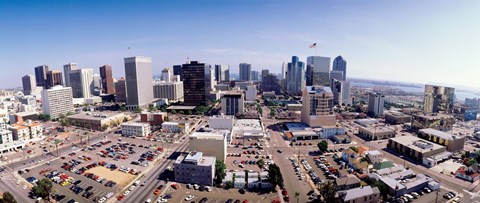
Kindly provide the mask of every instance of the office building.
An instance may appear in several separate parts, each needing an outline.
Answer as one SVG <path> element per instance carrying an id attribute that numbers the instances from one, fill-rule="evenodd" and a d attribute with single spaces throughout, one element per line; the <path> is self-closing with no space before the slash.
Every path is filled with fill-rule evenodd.
<path id="1" fill-rule="evenodd" d="M 169 82 L 174 80 L 173 70 L 170 68 L 164 68 L 162 71 L 161 76 L 161 80 L 164 81 Z"/>
<path id="2" fill-rule="evenodd" d="M 409 115 L 399 112 L 395 112 L 391 111 L 385 113 L 385 123 L 396 125 L 399 124 L 409 123 L 412 121 L 412 117 L 413 116 Z"/>
<path id="3" fill-rule="evenodd" d="M 115 98 L 116 102 L 126 102 L 127 90 L 126 84 L 126 80 L 122 77 L 115 83 Z"/>
<path id="4" fill-rule="evenodd" d="M 175 133 L 187 133 L 190 131 L 189 127 L 189 123 L 188 121 L 186 122 L 163 122 L 161 126 L 162 126 L 162 132 Z"/>
<path id="5" fill-rule="evenodd" d="M 251 64 L 245 63 L 240 63 L 239 66 L 239 74 L 240 80 L 247 81 L 253 80 L 251 78 Z"/>
<path id="6" fill-rule="evenodd" d="M 362 136 L 367 140 L 379 140 L 384 139 L 391 138 L 395 137 L 396 133 L 396 132 L 395 128 L 387 126 L 383 124 L 370 124 L 366 126 L 359 126 L 358 129 L 358 134 Z"/>
<path id="7" fill-rule="evenodd" d="M 74 112 L 73 105 L 72 88 L 70 87 L 55 86 L 50 89 L 46 89 L 42 91 L 42 110 L 43 114 L 51 115 L 50 116 L 51 119 L 57 119 L 61 114 L 65 115 L 70 112 Z"/>
<path id="8" fill-rule="evenodd" d="M 257 97 L 257 89 L 255 85 L 251 86 L 247 86 L 247 88 L 245 92 L 245 100 L 248 101 L 256 101 Z"/>
<path id="9" fill-rule="evenodd" d="M 93 90 L 94 92 L 93 73 L 93 69 L 78 69 L 70 71 L 69 77 L 70 79 L 70 87 L 72 88 L 72 92 L 73 98 L 90 98 L 92 95 Z"/>
<path id="10" fill-rule="evenodd" d="M 288 63 L 288 66 L 286 76 L 286 89 L 287 93 L 294 94 L 300 94 L 305 87 L 305 64 L 299 60 L 298 56 L 293 56 L 292 58 L 292 62 Z"/>
<path id="11" fill-rule="evenodd" d="M 175 181 L 178 182 L 188 184 L 196 184 L 206 186 L 212 186 L 215 174 L 215 166 L 216 158 L 209 156 L 203 156 L 203 152 L 191 152 L 189 153 L 180 155 L 176 160 L 174 164 L 174 169 Z"/>
<path id="12" fill-rule="evenodd" d="M 30 95 L 36 90 L 37 86 L 35 78 L 33 75 L 26 75 L 22 77 L 22 79 L 23 91 L 24 95 Z"/>
<path id="13" fill-rule="evenodd" d="M 179 76 L 181 76 L 183 73 L 183 66 L 181 65 L 174 65 L 173 68 L 173 74 Z M 183 78 L 179 78 L 182 80 L 183 80 Z"/>
<path id="14" fill-rule="evenodd" d="M 416 161 L 423 163 L 428 166 L 432 166 L 436 165 L 438 161 L 442 159 L 443 155 L 447 155 L 452 153 L 446 153 L 446 147 L 437 144 L 414 136 L 408 135 L 407 136 L 403 136 L 392 138 L 388 140 L 387 148 L 395 151 L 399 153 Z"/>
<path id="15" fill-rule="evenodd" d="M 251 73 L 251 80 L 254 81 L 260 81 L 260 72 L 255 70 L 252 70 Z"/>
<path id="16" fill-rule="evenodd" d="M 328 57 L 316 56 L 309 56 L 311 57 L 307 57 L 307 66 L 306 77 L 307 83 L 306 81 L 307 86 L 317 85 L 324 86 L 329 86 L 330 81 L 331 61 L 332 60 Z"/>
<path id="17" fill-rule="evenodd" d="M 350 99 L 350 82 L 348 81 L 343 81 L 332 78 L 332 80 L 330 84 L 334 97 L 334 104 L 340 105 L 342 104 L 346 105 L 348 104 L 352 104 L 351 100 Z"/>
<path id="18" fill-rule="evenodd" d="M 216 160 L 226 161 L 227 148 L 227 144 L 226 137 L 223 133 L 209 132 L 195 132 L 189 136 L 189 151 L 198 152 L 202 152 L 204 155 L 216 157 Z"/>
<path id="19" fill-rule="evenodd" d="M 448 131 L 452 129 L 454 124 L 455 124 L 455 120 L 453 115 L 439 114 L 427 114 L 420 113 L 412 115 L 412 122 L 411 126 L 412 130 L 417 131 L 420 129 L 431 128 L 438 130 L 444 131 Z"/>
<path id="20" fill-rule="evenodd" d="M 463 136 L 453 135 L 449 133 L 430 128 L 425 128 L 427 129 L 420 129 L 418 132 L 418 137 L 441 145 L 446 146 L 447 150 L 451 152 L 455 152 L 458 151 L 463 150 L 465 142 L 465 137 Z"/>
<path id="21" fill-rule="evenodd" d="M 109 112 L 104 111 L 102 112 L 83 112 L 76 114 L 68 116 L 67 117 L 72 125 L 75 126 L 87 129 L 99 131 L 103 131 L 116 124 L 121 123 L 128 119 L 128 116 L 123 113 Z"/>
<path id="22" fill-rule="evenodd" d="M 151 128 L 150 124 L 146 123 L 128 122 L 129 123 L 125 123 L 121 124 L 122 134 L 123 136 L 130 137 L 134 136 L 135 137 L 147 137 L 151 132 Z"/>
<path id="23" fill-rule="evenodd" d="M 342 81 L 344 81 L 343 78 L 343 72 L 335 70 L 331 70 L 333 71 L 330 71 L 330 78 L 331 80 L 334 79 Z"/>
<path id="24" fill-rule="evenodd" d="M 368 111 L 367 113 L 371 116 L 377 117 L 378 116 L 382 116 L 384 112 L 384 95 L 380 94 L 381 93 L 369 92 L 368 95 Z"/>
<path id="25" fill-rule="evenodd" d="M 63 83 L 62 72 L 57 70 L 49 70 L 48 72 L 47 70 L 45 85 L 46 89 L 50 89 L 51 87 L 59 85 L 63 85 Z"/>
<path id="26" fill-rule="evenodd" d="M 69 77 L 70 71 L 78 69 L 77 68 L 77 64 L 75 63 L 67 63 L 69 64 L 65 64 L 63 67 L 64 70 L 65 84 L 66 87 L 70 87 L 70 75 Z"/>
<path id="27" fill-rule="evenodd" d="M 263 92 L 269 92 L 274 91 L 276 95 L 277 94 L 280 94 L 281 90 L 281 89 L 278 78 L 274 74 L 270 73 L 268 74 L 262 78 L 262 82 L 261 83 L 260 88 L 262 91 Z"/>
<path id="28" fill-rule="evenodd" d="M 142 112 L 140 116 L 140 118 L 141 122 L 145 123 L 149 123 L 152 127 L 160 127 L 165 120 L 167 120 L 167 113 L 165 112 Z"/>
<path id="29" fill-rule="evenodd" d="M 104 94 L 115 94 L 114 83 L 113 81 L 112 68 L 110 65 L 106 65 L 99 67 L 99 68 L 101 80 L 101 86 Z"/>
<path id="30" fill-rule="evenodd" d="M 154 97 L 153 96 L 152 61 L 150 57 L 137 56 L 124 59 L 125 65 L 125 71 L 127 91 L 127 107 L 132 109 L 139 108 L 143 108 L 147 107 L 149 103 L 153 101 Z"/>
<path id="31" fill-rule="evenodd" d="M 229 65 L 215 65 L 215 80 L 218 82 L 227 81 L 231 80 L 229 78 L 229 69 L 230 69 Z"/>
<path id="32" fill-rule="evenodd" d="M 244 96 L 242 92 L 228 92 L 222 97 L 221 102 L 221 106 L 222 112 L 226 115 L 232 115 L 243 114 L 244 112 Z"/>
<path id="33" fill-rule="evenodd" d="M 95 73 L 92 75 L 93 83 L 94 91 L 96 91 L 101 92 L 102 90 L 102 80 L 100 75 Z M 92 94 L 94 93 L 93 91 Z"/>
<path id="34" fill-rule="evenodd" d="M 345 59 L 340 55 L 335 58 L 333 62 L 333 70 L 336 71 L 341 71 L 343 73 L 342 76 L 342 80 L 345 81 L 346 79 L 346 75 L 347 63 Z"/>
<path id="35" fill-rule="evenodd" d="M 311 127 L 317 127 L 334 126 L 336 123 L 336 118 L 334 114 L 333 107 L 333 93 L 329 87 L 319 86 L 307 86 L 304 90 L 302 94 L 302 104 L 301 121 L 305 123 Z"/>
<path id="36" fill-rule="evenodd" d="M 263 78 L 267 75 L 269 74 L 269 70 L 267 69 L 263 69 L 261 72 L 261 78 L 260 78 L 263 82 Z"/>
<path id="37" fill-rule="evenodd" d="M 182 71 L 181 80 L 183 81 L 184 91 L 184 105 L 192 105 L 196 106 L 201 104 L 205 104 L 209 99 L 206 95 L 210 93 L 211 87 L 211 70 L 210 72 L 211 67 L 209 64 L 201 63 L 197 61 L 192 61 L 182 65 Z"/>
<path id="38" fill-rule="evenodd" d="M 182 81 L 176 82 L 166 82 L 162 81 L 160 82 L 156 82 L 153 84 L 154 98 L 165 98 L 172 102 L 183 101 L 184 97 L 184 88 L 183 83 Z"/>
<path id="39" fill-rule="evenodd" d="M 220 116 L 213 116 L 209 117 L 208 124 L 210 128 L 218 130 L 232 130 L 234 125 L 234 116 L 218 115 Z"/>
<path id="40" fill-rule="evenodd" d="M 35 72 L 35 77 L 37 85 L 38 86 L 45 88 L 45 82 L 47 78 L 46 75 L 49 70 L 49 66 L 47 65 L 42 65 L 34 68 Z"/>
<path id="41" fill-rule="evenodd" d="M 425 85 L 424 104 L 424 112 L 427 113 L 442 113 L 449 114 L 453 113 L 454 99 L 454 95 L 455 89 L 450 87 L 431 85 Z"/>
<path id="42" fill-rule="evenodd" d="M 288 64 L 284 62 L 282 64 L 281 71 L 282 71 L 280 75 L 280 79 L 285 80 L 286 78 L 286 73 L 288 68 Z"/>

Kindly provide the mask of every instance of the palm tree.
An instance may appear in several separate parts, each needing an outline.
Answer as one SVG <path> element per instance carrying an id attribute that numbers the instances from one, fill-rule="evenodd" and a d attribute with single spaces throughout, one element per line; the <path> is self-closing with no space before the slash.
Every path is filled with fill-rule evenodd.
<path id="1" fill-rule="evenodd" d="M 322 196 L 325 202 L 334 202 L 336 201 L 335 196 L 336 192 L 336 188 L 335 187 L 331 181 L 327 181 L 327 182 L 322 184 L 319 189 L 320 189 L 320 193 Z"/>
<path id="2" fill-rule="evenodd" d="M 295 192 L 295 198 L 297 199 L 297 203 L 299 203 L 299 199 L 300 193 L 299 192 Z"/>

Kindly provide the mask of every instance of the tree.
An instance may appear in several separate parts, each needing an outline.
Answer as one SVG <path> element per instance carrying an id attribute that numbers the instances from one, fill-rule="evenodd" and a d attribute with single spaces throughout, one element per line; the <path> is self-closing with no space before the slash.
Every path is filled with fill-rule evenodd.
<path id="1" fill-rule="evenodd" d="M 187 113 L 187 115 L 193 115 L 193 112 L 190 110 L 188 110 Z"/>
<path id="2" fill-rule="evenodd" d="M 126 117 L 124 117 L 123 120 L 123 122 L 128 122 L 128 118 Z"/>
<path id="3" fill-rule="evenodd" d="M 328 149 L 328 142 L 324 140 L 320 141 L 317 145 L 317 146 L 322 153 L 327 151 Z"/>
<path id="4" fill-rule="evenodd" d="M 261 171 L 262 171 L 265 165 L 265 161 L 263 159 L 259 159 L 257 162 L 257 164 Z"/>
<path id="5" fill-rule="evenodd" d="M 283 178 L 279 167 L 275 164 L 270 164 L 269 166 L 268 173 L 268 177 L 270 182 L 273 186 L 273 188 L 281 184 L 283 184 Z"/>
<path id="6" fill-rule="evenodd" d="M 46 114 L 39 114 L 39 118 L 40 120 L 45 122 L 51 119 L 50 115 Z"/>
<path id="7" fill-rule="evenodd" d="M 136 113 L 140 113 L 144 110 L 142 108 L 138 107 L 139 108 L 135 108 L 134 111 Z"/>
<path id="8" fill-rule="evenodd" d="M 388 192 L 388 188 L 387 186 L 384 182 L 380 181 L 374 181 L 369 184 L 373 189 L 373 187 L 377 187 L 379 189 L 380 193 L 383 197 L 385 200 L 387 197 L 387 195 L 389 191 Z"/>
<path id="9" fill-rule="evenodd" d="M 295 192 L 295 198 L 297 199 L 297 203 L 299 203 L 299 199 L 300 193 L 299 192 Z"/>
<path id="10" fill-rule="evenodd" d="M 102 124 L 102 130 L 107 130 L 108 129 L 108 125 L 104 124 L 103 126 Z"/>
<path id="11" fill-rule="evenodd" d="M 226 163 L 225 165 L 224 161 L 218 160 L 216 160 L 215 165 L 215 177 L 214 182 L 217 187 L 221 185 L 222 182 L 225 177 L 226 173 Z"/>
<path id="12" fill-rule="evenodd" d="M 12 194 L 8 192 L 4 192 L 2 198 L 0 202 L 5 203 L 17 203 L 17 202 Z"/>
<path id="13" fill-rule="evenodd" d="M 358 147 L 354 146 L 352 146 L 348 148 L 351 149 L 357 153 L 358 153 Z"/>
<path id="14" fill-rule="evenodd" d="M 41 197 L 47 200 L 50 200 L 50 196 L 52 189 L 52 183 L 49 179 L 45 178 L 44 178 L 37 182 L 37 185 L 32 188 L 33 192 L 37 197 Z"/>
<path id="15" fill-rule="evenodd" d="M 335 196 L 336 192 L 335 185 L 334 187 L 333 182 L 329 181 L 325 182 L 326 183 L 321 184 L 319 189 L 325 203 L 326 202 L 331 203 L 336 202 Z"/>
<path id="16" fill-rule="evenodd" d="M 177 114 L 177 112 L 174 108 L 173 110 L 171 110 L 172 115 L 173 114 Z"/>
<path id="17" fill-rule="evenodd" d="M 122 106 L 118 108 L 120 109 L 118 110 L 123 111 L 127 111 L 127 108 L 124 106 Z"/>
<path id="18" fill-rule="evenodd" d="M 153 112 L 157 110 L 158 109 L 154 106 L 149 106 L 148 110 L 149 112 Z"/>

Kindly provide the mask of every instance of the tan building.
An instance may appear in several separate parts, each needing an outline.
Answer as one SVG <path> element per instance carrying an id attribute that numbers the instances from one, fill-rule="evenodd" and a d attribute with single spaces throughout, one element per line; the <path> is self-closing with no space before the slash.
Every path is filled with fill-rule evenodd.
<path id="1" fill-rule="evenodd" d="M 379 140 L 384 139 L 391 138 L 395 137 L 396 133 L 396 132 L 394 128 L 388 127 L 382 124 L 370 124 L 366 126 L 359 126 L 358 129 L 359 134 L 363 136 L 369 140 Z"/>
<path id="2" fill-rule="evenodd" d="M 151 128 L 150 124 L 146 123 L 128 122 L 129 123 L 125 123 L 121 124 L 122 134 L 123 136 L 132 137 L 130 136 L 140 137 L 144 137 L 148 136 L 151 132 Z"/>
<path id="3" fill-rule="evenodd" d="M 123 113 L 111 112 L 84 112 L 69 116 L 68 117 L 72 125 L 88 129 L 96 130 L 101 131 L 105 130 L 109 127 L 119 125 L 129 118 L 128 116 Z"/>
<path id="4" fill-rule="evenodd" d="M 29 128 L 20 124 L 13 124 L 7 129 L 11 131 L 12 131 L 12 137 L 15 142 L 15 140 L 26 141 L 31 139 L 30 135 L 30 131 Z"/>
<path id="5" fill-rule="evenodd" d="M 411 122 L 412 117 L 413 116 L 409 115 L 399 112 L 387 112 L 384 114 L 385 118 L 385 122 L 393 125 L 407 123 Z"/>
<path id="6" fill-rule="evenodd" d="M 204 155 L 217 157 L 215 158 L 218 160 L 226 161 L 227 145 L 226 136 L 220 133 L 204 132 L 194 132 L 189 138 L 189 147 L 190 151 L 203 152 Z"/>
<path id="7" fill-rule="evenodd" d="M 388 141 L 387 148 L 391 149 L 399 153 L 417 161 L 422 162 L 428 157 L 432 157 L 436 155 L 446 151 L 446 147 L 436 144 L 432 142 L 421 139 L 421 138 L 409 135 L 410 136 L 402 136 L 394 138 L 390 138 Z"/>
<path id="8" fill-rule="evenodd" d="M 452 129 L 453 125 L 455 122 L 454 116 L 452 115 L 440 114 L 426 114 L 420 113 L 422 114 L 416 114 L 412 116 L 412 129 L 415 130 L 423 129 L 427 128 L 431 128 L 439 130 L 446 131 Z"/>
<path id="9" fill-rule="evenodd" d="M 446 146 L 448 151 L 453 152 L 460 151 L 458 150 L 463 150 L 465 141 L 465 137 L 453 135 L 445 132 L 429 128 L 427 129 L 422 129 L 418 131 L 418 137 L 422 138 L 429 141 L 445 146 Z"/>
<path id="10" fill-rule="evenodd" d="M 311 127 L 332 126 L 336 125 L 336 118 L 334 114 L 333 107 L 333 94 L 330 87 L 320 86 L 308 86 L 303 90 L 302 97 L 302 106 L 301 121 L 305 123 Z"/>

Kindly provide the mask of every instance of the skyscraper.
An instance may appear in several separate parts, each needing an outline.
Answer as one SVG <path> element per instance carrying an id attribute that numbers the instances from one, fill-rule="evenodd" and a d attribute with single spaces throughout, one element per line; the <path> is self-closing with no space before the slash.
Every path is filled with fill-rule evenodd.
<path id="1" fill-rule="evenodd" d="M 35 67 L 35 77 L 37 85 L 45 88 L 45 82 L 47 78 L 46 76 L 48 69 L 49 71 L 49 66 L 47 65 L 43 65 Z"/>
<path id="2" fill-rule="evenodd" d="M 69 75 L 70 71 L 78 69 L 77 68 L 77 64 L 75 63 L 67 63 L 69 64 L 65 64 L 63 67 L 64 70 L 65 84 L 66 87 L 70 87 L 70 79 Z"/>
<path id="3" fill-rule="evenodd" d="M 307 70 L 306 75 L 307 85 L 312 85 L 329 86 L 330 78 L 330 70 L 331 72 L 330 63 L 330 58 L 328 57 L 316 56 L 309 56 L 311 57 L 307 57 Z"/>
<path id="4" fill-rule="evenodd" d="M 348 105 L 346 104 L 351 104 L 350 97 L 350 82 L 348 81 L 343 81 L 340 79 L 331 78 L 330 87 L 333 93 L 334 97 L 333 102 L 334 100 L 334 104 L 338 104 L 339 105 L 343 104 Z"/>
<path id="5" fill-rule="evenodd" d="M 194 105 L 205 104 L 208 99 L 205 95 L 210 92 L 211 88 L 211 66 L 207 64 L 203 63 L 199 63 L 198 61 L 192 61 L 182 65 L 182 72 L 181 79 L 184 84 L 184 104 L 189 105 Z"/>
<path id="6" fill-rule="evenodd" d="M 251 79 L 251 64 L 245 63 L 240 63 L 239 66 L 239 72 L 240 80 L 250 81 Z"/>
<path id="7" fill-rule="evenodd" d="M 263 69 L 261 73 L 261 78 L 259 79 L 263 81 L 263 77 L 264 77 L 269 74 L 269 70 L 267 69 Z"/>
<path id="8" fill-rule="evenodd" d="M 154 97 L 153 96 L 152 61 L 150 57 L 137 56 L 124 59 L 125 65 L 125 71 L 127 90 L 127 106 L 134 109 L 146 107 L 149 103 L 153 101 Z"/>
<path id="9" fill-rule="evenodd" d="M 306 86 L 302 93 L 302 102 L 301 121 L 307 124 L 311 127 L 318 127 L 335 126 L 336 122 L 336 118 L 334 114 L 333 107 L 333 98 L 334 96 L 330 87 L 320 86 Z"/>
<path id="10" fill-rule="evenodd" d="M 281 87 L 280 86 L 279 81 L 275 75 L 271 73 L 270 73 L 263 77 L 260 88 L 263 92 L 268 92 L 273 91 L 277 94 L 280 94 Z"/>
<path id="11" fill-rule="evenodd" d="M 99 66 L 100 75 L 102 83 L 102 85 L 103 93 L 108 94 L 114 94 L 115 92 L 113 78 L 112 71 L 112 67 L 109 65 L 105 65 L 100 67 Z"/>
<path id="12" fill-rule="evenodd" d="M 305 64 L 298 60 L 300 59 L 296 56 L 292 56 L 292 62 L 288 63 L 288 66 L 286 76 L 286 89 L 288 93 L 295 94 L 300 94 L 305 87 Z"/>
<path id="13" fill-rule="evenodd" d="M 453 113 L 454 97 L 455 89 L 450 87 L 431 85 L 425 85 L 424 104 L 424 112 L 427 113 L 444 113 L 449 114 Z"/>
<path id="14" fill-rule="evenodd" d="M 333 62 L 333 70 L 336 71 L 341 71 L 343 73 L 343 77 L 342 80 L 345 81 L 346 79 L 346 75 L 347 63 L 345 59 L 340 55 L 335 58 Z"/>
<path id="15" fill-rule="evenodd" d="M 230 69 L 229 65 L 215 65 L 215 80 L 219 82 L 225 81 L 229 81 L 229 69 Z"/>
<path id="16" fill-rule="evenodd" d="M 331 72 L 330 70 L 330 79 L 334 79 L 344 81 L 343 78 L 343 72 L 341 71 L 336 70 L 332 70 Z"/>
<path id="17" fill-rule="evenodd" d="M 72 94 L 73 98 L 90 98 L 94 89 L 93 76 L 93 69 L 78 69 L 70 71 L 69 75 L 70 79 L 70 83 L 72 90 Z"/>
<path id="18" fill-rule="evenodd" d="M 254 81 L 260 81 L 260 72 L 255 70 L 252 70 L 251 73 L 251 80 Z"/>
<path id="19" fill-rule="evenodd" d="M 115 98 L 116 102 L 126 102 L 127 95 L 127 91 L 126 82 L 125 78 L 121 77 L 115 84 Z"/>
<path id="20" fill-rule="evenodd" d="M 375 117 L 383 115 L 384 111 L 384 95 L 380 94 L 381 93 L 369 92 L 368 95 L 368 111 L 367 113 L 371 116 Z"/>
<path id="21" fill-rule="evenodd" d="M 50 115 L 50 118 L 54 119 L 58 118 L 62 113 L 64 115 L 70 112 L 74 112 L 73 106 L 72 91 L 71 87 L 54 86 L 50 89 L 44 89 L 42 92 L 42 110 L 43 114 Z"/>
<path id="22" fill-rule="evenodd" d="M 45 88 L 48 89 L 49 89 L 54 86 L 59 85 L 63 85 L 63 83 L 62 72 L 57 70 L 49 70 L 46 75 Z"/>
<path id="23" fill-rule="evenodd" d="M 287 66 L 288 64 L 284 62 L 282 63 L 281 72 L 282 70 L 281 75 L 281 77 L 279 79 L 283 80 L 286 79 L 286 72 L 288 67 Z"/>
<path id="24" fill-rule="evenodd" d="M 32 75 L 26 75 L 22 77 L 22 82 L 24 95 L 31 95 L 32 93 L 37 87 L 36 81 L 34 76 Z"/>
<path id="25" fill-rule="evenodd" d="M 165 68 L 162 70 L 161 79 L 162 81 L 169 82 L 173 81 L 173 72 L 171 68 Z"/>

